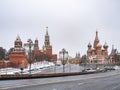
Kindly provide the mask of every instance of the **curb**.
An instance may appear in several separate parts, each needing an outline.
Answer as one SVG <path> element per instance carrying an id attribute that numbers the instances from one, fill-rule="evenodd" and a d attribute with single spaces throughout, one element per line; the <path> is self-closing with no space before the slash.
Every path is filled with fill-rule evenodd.
<path id="1" fill-rule="evenodd" d="M 57 77 L 70 76 L 79 75 L 83 75 L 90 74 L 99 73 L 103 71 L 93 71 L 91 72 L 78 72 L 64 73 L 57 73 L 43 74 L 35 74 L 29 75 L 29 74 L 15 75 L 0 75 L 0 80 L 11 80 L 24 79 L 31 79 L 40 78 L 44 78 Z"/>

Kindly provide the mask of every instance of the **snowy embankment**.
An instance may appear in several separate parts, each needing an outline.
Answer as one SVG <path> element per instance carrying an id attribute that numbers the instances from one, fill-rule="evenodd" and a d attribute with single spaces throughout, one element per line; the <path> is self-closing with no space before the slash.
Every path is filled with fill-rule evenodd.
<path id="1" fill-rule="evenodd" d="M 49 68 L 54 66 L 54 63 L 50 62 L 49 62 L 43 61 L 45 62 L 38 62 L 31 64 L 31 73 L 34 74 L 32 73 L 37 73 L 41 72 L 42 69 Z M 21 74 L 21 69 L 19 68 L 3 68 L 5 69 L 0 69 L 0 75 L 13 74 Z M 29 74 L 29 66 L 30 66 L 29 64 L 28 68 L 24 68 L 22 72 L 22 74 Z"/>

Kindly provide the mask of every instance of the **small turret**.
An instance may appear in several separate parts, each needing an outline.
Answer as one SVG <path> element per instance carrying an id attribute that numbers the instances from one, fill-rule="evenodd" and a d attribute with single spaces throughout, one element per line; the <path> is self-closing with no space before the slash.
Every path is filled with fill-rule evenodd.
<path id="1" fill-rule="evenodd" d="M 89 41 L 88 48 L 91 48 L 92 46 L 90 42 Z"/>
<path id="2" fill-rule="evenodd" d="M 21 39 L 19 35 L 17 35 L 17 37 L 14 43 L 14 47 L 16 48 L 17 47 L 22 47 L 22 43 Z"/>
<path id="3" fill-rule="evenodd" d="M 105 41 L 105 45 L 104 43 L 103 47 L 105 49 L 109 48 L 108 47 L 107 43 Z"/>
<path id="4" fill-rule="evenodd" d="M 76 53 L 76 58 L 80 58 L 80 53 L 78 53 L 80 52 Z"/>
<path id="5" fill-rule="evenodd" d="M 91 54 L 92 48 L 91 50 L 92 46 L 90 42 L 89 43 L 88 45 L 87 56 L 90 56 Z"/>
<path id="6" fill-rule="evenodd" d="M 37 37 L 34 43 L 34 49 L 39 49 L 38 41 Z"/>

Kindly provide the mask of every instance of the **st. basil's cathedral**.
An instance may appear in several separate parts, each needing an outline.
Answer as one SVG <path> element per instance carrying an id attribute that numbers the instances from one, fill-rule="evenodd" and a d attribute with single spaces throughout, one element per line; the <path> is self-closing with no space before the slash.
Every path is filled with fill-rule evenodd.
<path id="1" fill-rule="evenodd" d="M 87 64 L 108 64 L 109 63 L 109 59 L 107 58 L 109 58 L 108 53 L 108 46 L 106 42 L 105 43 L 103 46 L 101 45 L 98 37 L 98 30 L 96 30 L 96 34 L 94 42 L 93 47 L 92 46 L 90 42 L 89 42 L 88 46 L 87 55 Z"/>

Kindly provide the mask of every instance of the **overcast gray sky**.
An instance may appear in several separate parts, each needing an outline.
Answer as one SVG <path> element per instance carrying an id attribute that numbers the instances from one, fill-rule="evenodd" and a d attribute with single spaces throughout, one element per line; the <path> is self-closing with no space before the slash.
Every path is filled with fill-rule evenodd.
<path id="1" fill-rule="evenodd" d="M 102 45 L 106 41 L 109 46 L 109 52 L 111 49 L 113 43 L 119 52 L 120 50 L 120 38 L 119 40 L 120 32 L 120 0 L 0 0 L 0 46 L 1 46 L 7 49 L 7 50 L 14 45 L 14 41 L 16 38 L 17 34 L 19 34 L 23 42 L 26 42 L 28 38 L 30 38 L 34 41 L 37 37 L 39 41 L 39 46 L 41 49 L 44 43 L 45 27 L 48 26 L 48 31 L 50 36 L 51 44 L 53 47 L 53 53 L 58 53 L 63 48 L 64 48 L 68 51 L 70 56 L 75 56 L 76 52 L 80 52 L 82 54 L 80 55 L 86 54 L 87 46 L 90 41 L 93 45 L 93 43 L 95 36 L 96 29 L 100 30 L 99 31 L 99 36 L 100 42 Z"/>

